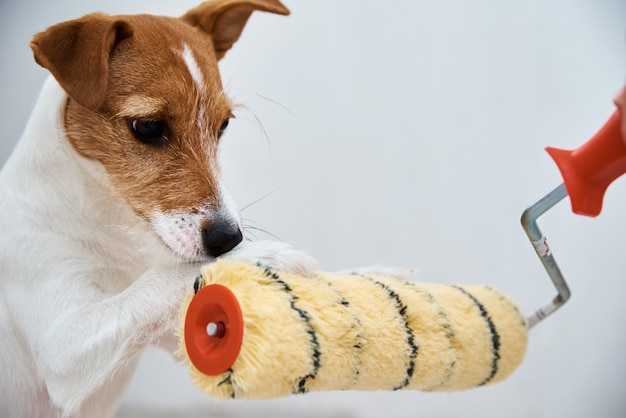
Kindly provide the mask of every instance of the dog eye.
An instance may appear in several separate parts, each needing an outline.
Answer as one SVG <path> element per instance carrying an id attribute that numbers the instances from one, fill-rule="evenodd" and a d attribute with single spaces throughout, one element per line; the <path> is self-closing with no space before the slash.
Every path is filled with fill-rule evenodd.
<path id="1" fill-rule="evenodd" d="M 144 121 L 136 119 L 130 121 L 130 127 L 135 137 L 139 140 L 147 144 L 156 145 L 163 143 L 167 139 L 165 136 L 167 126 L 164 121 Z"/>
<path id="2" fill-rule="evenodd" d="M 221 126 L 218 132 L 218 136 L 217 134 L 218 139 L 221 138 L 221 137 L 228 126 L 229 124 L 229 119 L 226 119 Z"/>

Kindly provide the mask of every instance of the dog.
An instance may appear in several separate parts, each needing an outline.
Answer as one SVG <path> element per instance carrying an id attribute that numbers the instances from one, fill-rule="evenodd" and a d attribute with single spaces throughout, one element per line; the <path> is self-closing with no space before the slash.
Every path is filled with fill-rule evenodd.
<path id="1" fill-rule="evenodd" d="M 22 136 L 0 174 L 0 404 L 0 416 L 8 418 L 27 417 L 106 417 L 114 414 L 143 349 L 151 344 L 174 349 L 182 299 L 192 287 L 201 265 L 222 256 L 259 262 L 277 269 L 305 272 L 316 268 L 316 262 L 306 254 L 279 242 L 247 242 L 237 209 L 222 182 L 217 156 L 220 141 L 235 108 L 223 90 L 217 63 L 239 38 L 254 10 L 286 15 L 290 11 L 277 0 L 210 0 L 176 18 L 148 15 L 111 16 L 97 13 L 50 27 L 35 36 L 30 44 L 36 61 L 50 73 Z"/>

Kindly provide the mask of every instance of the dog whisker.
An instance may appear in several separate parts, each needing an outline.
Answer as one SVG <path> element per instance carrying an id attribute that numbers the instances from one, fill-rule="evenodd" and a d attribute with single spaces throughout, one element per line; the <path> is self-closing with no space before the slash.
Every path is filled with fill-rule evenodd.
<path id="1" fill-rule="evenodd" d="M 269 150 L 272 155 L 274 154 L 274 148 L 272 142 L 264 125 L 258 116 L 252 111 L 250 111 L 250 112 L 256 121 L 261 131 L 263 136 L 267 143 Z"/>
<path id="2" fill-rule="evenodd" d="M 291 115 L 298 118 L 298 115 L 285 105 L 276 100 L 254 91 L 249 91 L 247 92 L 242 92 L 233 97 L 239 100 L 239 97 L 254 96 L 269 102 L 276 105 L 282 109 L 286 111 Z M 230 87 L 230 82 L 226 84 L 225 91 Z M 240 108 L 247 108 L 247 106 L 240 106 Z M 243 100 L 246 101 L 248 100 Z"/>
<path id="3" fill-rule="evenodd" d="M 272 233 L 261 227 L 252 226 L 247 224 L 246 229 L 247 230 L 251 230 L 261 232 L 279 241 L 283 242 L 285 240 L 283 240 L 278 236 L 277 235 Z"/>
<path id="4" fill-rule="evenodd" d="M 255 95 L 278 106 L 283 109 L 296 118 L 298 118 L 298 116 L 290 109 L 276 100 L 270 98 L 266 96 L 264 96 L 257 92 Z"/>
<path id="5" fill-rule="evenodd" d="M 255 233 L 248 230 L 247 231 L 247 235 L 248 233 L 249 237 L 247 237 L 247 241 L 249 241 L 251 242 L 255 240 L 258 240 L 258 236 Z M 252 228 L 251 228 L 252 230 L 254 229 Z"/>
<path id="6" fill-rule="evenodd" d="M 257 199 L 246 205 L 242 208 L 241 207 L 240 212 L 242 212 L 254 205 L 264 200 L 276 192 L 280 188 L 276 188 Z"/>

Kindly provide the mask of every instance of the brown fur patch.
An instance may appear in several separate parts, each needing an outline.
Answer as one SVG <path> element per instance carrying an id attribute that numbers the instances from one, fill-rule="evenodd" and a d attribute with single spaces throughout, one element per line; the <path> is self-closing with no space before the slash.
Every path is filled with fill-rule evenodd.
<path id="1" fill-rule="evenodd" d="M 120 17 L 133 28 L 133 35 L 119 43 L 111 55 L 107 90 L 104 102 L 94 111 L 87 109 L 70 99 L 67 106 L 66 127 L 69 140 L 81 155 L 102 162 L 112 184 L 121 197 L 141 216 L 148 219 L 154 210 L 166 212 L 170 210 L 197 207 L 219 198 L 218 181 L 219 171 L 217 159 L 218 143 L 217 133 L 224 120 L 231 116 L 232 104 L 224 94 L 210 35 L 173 18 L 139 15 Z M 166 121 L 169 129 L 166 142 L 161 145 L 145 144 L 135 138 L 128 126 L 131 119 Z M 196 61 L 203 74 L 205 95 L 201 95 L 182 57 L 185 44 L 193 53 Z M 146 106 L 163 103 L 158 113 L 144 114 L 138 105 L 128 106 L 129 97 L 136 101 L 138 96 L 148 98 Z M 205 107 L 204 130 L 196 123 L 200 107 Z"/>

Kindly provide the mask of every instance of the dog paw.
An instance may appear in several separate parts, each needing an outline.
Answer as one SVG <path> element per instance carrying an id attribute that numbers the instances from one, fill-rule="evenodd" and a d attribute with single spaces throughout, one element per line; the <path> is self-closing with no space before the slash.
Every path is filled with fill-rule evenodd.
<path id="1" fill-rule="evenodd" d="M 319 264 L 314 258 L 302 251 L 296 249 L 290 245 L 282 242 L 274 241 L 257 241 L 244 243 L 223 257 L 228 259 L 245 261 L 259 264 L 274 270 L 283 271 L 306 276 L 311 272 L 319 270 Z"/>
<path id="2" fill-rule="evenodd" d="M 374 266 L 363 267 L 338 271 L 336 274 L 341 275 L 373 276 L 378 276 L 389 277 L 405 281 L 413 281 L 417 280 L 419 273 L 416 269 L 410 268 L 391 267 L 387 266 L 374 265 Z"/>
<path id="3" fill-rule="evenodd" d="M 187 295 L 193 291 L 194 280 L 200 274 L 202 263 L 177 263 L 176 265 L 156 267 L 147 271 L 135 282 L 130 290 L 133 299 L 127 302 L 132 303 L 140 313 L 139 317 L 146 321 L 146 328 L 144 332 L 151 340 L 151 344 L 167 338 L 178 329 L 180 320 L 180 308 Z"/>

